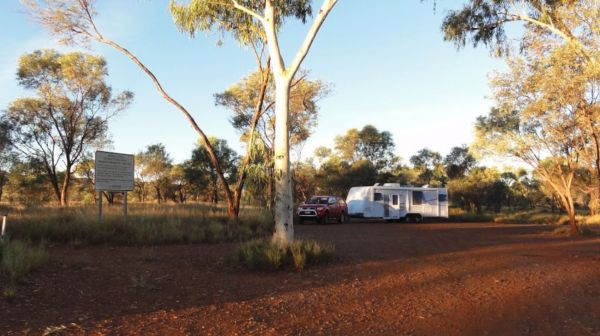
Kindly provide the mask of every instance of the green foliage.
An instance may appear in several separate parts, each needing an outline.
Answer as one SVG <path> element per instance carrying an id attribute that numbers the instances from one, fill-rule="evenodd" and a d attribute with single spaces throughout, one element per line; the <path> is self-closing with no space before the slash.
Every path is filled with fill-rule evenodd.
<path id="1" fill-rule="evenodd" d="M 336 152 L 341 160 L 351 163 L 361 160 L 369 160 L 376 167 L 378 171 L 384 170 L 390 167 L 395 158 L 394 153 L 395 146 L 391 133 L 387 131 L 380 131 L 372 125 L 366 125 L 361 130 L 353 129 L 348 130 L 345 135 L 339 135 L 334 138 Z"/>
<path id="2" fill-rule="evenodd" d="M 478 167 L 472 169 L 467 176 L 459 179 L 451 180 L 448 185 L 450 196 L 453 200 L 464 207 L 468 210 L 476 210 L 478 214 L 482 214 L 484 205 L 494 205 L 498 207 L 505 203 L 505 199 L 507 196 L 507 187 L 499 180 L 500 176 L 498 170 L 482 167 Z"/>
<path id="3" fill-rule="evenodd" d="M 289 105 L 289 121 L 290 147 L 294 148 L 305 142 L 312 133 L 316 126 L 319 107 L 317 106 L 318 101 L 326 97 L 330 92 L 330 85 L 318 79 L 310 80 L 308 71 L 298 71 L 291 87 Z M 244 78 L 239 82 L 231 86 L 225 91 L 215 95 L 215 103 L 228 109 L 232 114 L 231 122 L 235 129 L 241 133 L 243 139 L 248 139 L 253 117 L 256 111 L 257 104 L 266 75 L 260 71 L 256 71 Z M 267 83 L 264 99 L 262 103 L 261 119 L 257 125 L 256 133 L 267 146 L 271 148 L 274 140 L 275 89 L 273 76 L 266 77 Z"/>
<path id="4" fill-rule="evenodd" d="M 0 243 L 0 275 L 7 280 L 8 284 L 14 285 L 23 280 L 27 275 L 47 262 L 48 256 L 46 249 L 42 243 L 38 246 L 32 246 L 22 241 L 16 240 L 5 240 Z"/>
<path id="5" fill-rule="evenodd" d="M 476 159 L 471 154 L 468 147 L 465 145 L 458 147 L 453 147 L 448 155 L 445 157 L 443 162 L 445 167 L 446 174 L 449 179 L 453 179 L 457 178 L 464 177 L 469 170 L 474 167 L 477 163 Z"/>
<path id="6" fill-rule="evenodd" d="M 192 0 L 187 4 L 181 4 L 175 1 L 171 0 L 170 9 L 176 25 L 182 31 L 194 36 L 197 32 L 216 31 L 220 33 L 231 33 L 233 37 L 241 43 L 250 44 L 265 38 L 255 18 L 235 8 L 231 0 Z M 311 0 L 273 0 L 273 7 L 275 11 L 275 23 L 277 27 L 281 26 L 286 17 L 295 17 L 304 23 L 312 13 Z M 240 0 L 239 3 L 253 11 L 262 14 L 264 7 L 264 1 L 250 0 Z"/>
<path id="7" fill-rule="evenodd" d="M 546 33 L 554 33 L 559 30 L 561 34 L 573 35 L 569 28 L 570 18 L 565 13 L 583 12 L 582 3 L 593 3 L 593 1 L 557 0 L 524 0 L 517 4 L 510 0 L 470 0 L 460 10 L 450 11 L 446 16 L 442 25 L 445 40 L 454 42 L 457 47 L 464 47 L 468 41 L 474 46 L 483 44 L 489 47 L 499 55 L 507 54 L 509 48 L 505 25 L 511 22 L 520 21 L 526 24 L 526 28 L 538 32 L 546 30 Z"/>
<path id="8" fill-rule="evenodd" d="M 417 185 L 441 186 L 445 185 L 446 179 L 444 168 L 442 164 L 442 156 L 437 152 L 425 148 L 418 151 L 416 155 L 411 156 L 410 161 L 414 168 L 418 173 Z"/>
<path id="9" fill-rule="evenodd" d="M 236 254 L 237 259 L 241 264 L 250 269 L 257 270 L 273 271 L 283 269 L 294 269 L 298 271 L 302 270 L 307 266 L 314 265 L 332 260 L 335 249 L 331 246 L 321 246 L 317 241 L 296 240 L 286 247 L 282 249 L 272 242 L 263 240 L 254 240 L 241 245 Z"/>
<path id="10" fill-rule="evenodd" d="M 189 182 L 193 191 L 197 194 L 211 195 L 207 199 L 216 204 L 219 200 L 219 191 L 221 187 L 219 183 L 219 177 L 216 169 L 211 163 L 208 152 L 204 145 L 198 145 L 192 152 L 192 157 L 183 164 L 184 173 L 186 178 Z M 236 152 L 229 146 L 226 140 L 213 137 L 209 139 L 225 178 L 228 183 L 232 183 L 237 178 L 238 170 L 238 164 L 240 159 Z"/>

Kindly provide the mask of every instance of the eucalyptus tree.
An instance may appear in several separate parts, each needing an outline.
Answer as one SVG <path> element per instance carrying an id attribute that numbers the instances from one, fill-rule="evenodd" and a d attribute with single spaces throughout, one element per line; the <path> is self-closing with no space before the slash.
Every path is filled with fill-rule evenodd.
<path id="1" fill-rule="evenodd" d="M 286 65 L 281 50 L 278 32 L 286 18 L 296 18 L 305 23 L 312 14 L 311 1 L 307 0 L 192 0 L 186 5 L 171 2 L 172 12 L 187 20 L 179 20 L 190 31 L 199 31 L 214 30 L 232 33 L 234 37 L 258 36 L 266 42 L 275 84 L 275 113 L 274 176 L 276 180 L 276 201 L 274 242 L 280 245 L 287 245 L 293 238 L 293 211 L 292 178 L 289 154 L 289 112 L 290 90 L 294 78 L 310 49 L 315 38 L 323 23 L 337 2 L 337 0 L 324 0 L 311 25 L 300 48 L 290 63 Z M 177 14 L 182 12 L 186 15 Z"/>
<path id="2" fill-rule="evenodd" d="M 76 52 L 61 54 L 53 50 L 43 50 L 20 56 L 17 75 L 20 86 L 35 92 L 35 96 L 16 99 L 9 106 L 6 112 L 6 118 L 11 128 L 11 143 L 18 152 L 29 159 L 42 163 L 57 199 L 61 206 L 68 206 L 68 195 L 73 169 L 90 147 L 101 147 L 105 144 L 108 127 L 108 120 L 117 113 L 128 107 L 133 98 L 133 93 L 126 91 L 114 96 L 110 86 L 106 83 L 107 69 L 106 62 L 102 57 Z M 64 176 L 61 181 L 60 172 L 64 169 Z"/>
<path id="3" fill-rule="evenodd" d="M 590 163 L 585 161 L 585 153 L 593 152 L 597 148 L 585 127 L 587 123 L 580 121 L 585 120 L 586 110 L 599 108 L 594 95 L 588 95 L 584 69 L 591 69 L 584 66 L 578 70 L 585 62 L 567 45 L 562 45 L 553 49 L 541 48 L 527 48 L 525 57 L 510 58 L 508 73 L 496 74 L 492 81 L 492 87 L 498 107 L 490 111 L 489 115 L 478 118 L 476 125 L 476 142 L 474 146 L 478 153 L 497 155 L 510 155 L 530 165 L 549 191 L 557 196 L 569 216 L 572 234 L 576 234 L 578 230 L 575 220 L 575 206 L 574 197 L 576 180 Z"/>

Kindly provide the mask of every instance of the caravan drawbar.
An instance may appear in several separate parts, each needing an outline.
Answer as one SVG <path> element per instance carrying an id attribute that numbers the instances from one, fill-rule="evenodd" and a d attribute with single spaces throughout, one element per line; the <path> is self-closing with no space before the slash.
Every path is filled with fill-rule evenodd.
<path id="1" fill-rule="evenodd" d="M 419 222 L 426 217 L 435 217 L 448 218 L 448 193 L 446 188 L 437 188 L 405 186 L 395 183 L 386 183 L 382 185 L 352 187 L 349 191 L 346 200 L 348 208 L 348 215 L 351 217 L 366 218 L 375 218 L 387 220 L 404 220 L 408 221 Z"/>

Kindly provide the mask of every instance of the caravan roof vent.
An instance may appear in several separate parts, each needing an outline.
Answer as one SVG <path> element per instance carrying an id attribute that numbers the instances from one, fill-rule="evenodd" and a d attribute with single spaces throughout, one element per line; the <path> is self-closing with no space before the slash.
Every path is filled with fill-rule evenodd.
<path id="1" fill-rule="evenodd" d="M 401 187 L 401 184 L 399 183 L 384 183 L 383 186 L 390 187 Z"/>
<path id="2" fill-rule="evenodd" d="M 378 183 L 375 183 L 374 186 L 379 186 L 382 184 Z"/>

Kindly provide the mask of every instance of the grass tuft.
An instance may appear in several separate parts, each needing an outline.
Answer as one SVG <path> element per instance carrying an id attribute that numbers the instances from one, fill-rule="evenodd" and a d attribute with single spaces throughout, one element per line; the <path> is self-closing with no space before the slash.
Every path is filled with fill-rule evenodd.
<path id="1" fill-rule="evenodd" d="M 22 281 L 26 275 L 43 265 L 48 259 L 48 254 L 45 247 L 41 244 L 37 246 L 32 246 L 22 241 L 14 240 L 5 240 L 0 245 L 0 275 L 6 279 L 9 286 L 13 286 Z"/>
<path id="2" fill-rule="evenodd" d="M 237 251 L 236 256 L 239 263 L 248 268 L 254 270 L 274 271 L 282 269 L 294 269 L 298 271 L 302 270 L 307 266 L 314 265 L 332 260 L 334 253 L 334 248 L 331 246 L 323 246 L 315 241 L 297 240 L 293 242 L 285 248 L 281 248 L 270 241 L 262 240 L 255 240 L 242 244 Z"/>

